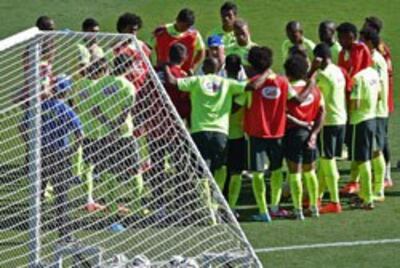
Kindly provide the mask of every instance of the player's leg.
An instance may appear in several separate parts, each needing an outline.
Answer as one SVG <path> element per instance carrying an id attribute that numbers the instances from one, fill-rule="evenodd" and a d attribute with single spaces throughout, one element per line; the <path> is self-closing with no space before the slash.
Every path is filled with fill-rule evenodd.
<path id="1" fill-rule="evenodd" d="M 350 175 L 350 179 L 348 183 L 340 189 L 340 193 L 344 195 L 353 194 L 358 193 L 360 188 L 359 181 L 360 177 L 359 176 L 360 173 L 359 168 L 356 162 L 352 161 L 351 160 Z M 347 124 L 346 127 L 346 147 L 347 147 L 350 160 L 352 159 L 353 150 L 354 130 L 354 125 Z"/>
<path id="2" fill-rule="evenodd" d="M 252 175 L 252 181 L 253 193 L 259 210 L 259 214 L 253 216 L 253 220 L 259 221 L 270 222 L 271 220 L 268 210 L 267 206 L 266 195 L 266 188 L 264 176 L 264 166 L 267 160 L 267 143 L 265 139 L 258 138 L 254 137 L 249 137 L 249 148 L 250 152 L 249 157 L 249 169 Z"/>
<path id="3" fill-rule="evenodd" d="M 50 180 L 54 188 L 55 198 L 55 209 L 57 216 L 55 219 L 58 232 L 59 238 L 69 243 L 72 239 L 70 221 L 68 214 L 68 208 L 69 204 L 68 197 L 68 186 L 70 182 L 73 178 L 72 176 L 71 155 L 62 151 L 54 152 L 51 157 L 54 161 L 50 162 L 52 173 Z"/>
<path id="4" fill-rule="evenodd" d="M 385 173 L 385 179 L 384 184 L 385 188 L 392 187 L 393 185 L 393 183 L 391 175 L 391 152 L 389 144 L 389 128 L 388 130 L 389 124 L 389 118 L 385 118 L 384 123 L 385 126 L 384 127 L 385 132 L 384 135 L 384 142 L 383 153 L 385 160 L 386 164 Z"/>
<path id="5" fill-rule="evenodd" d="M 325 179 L 328 190 L 330 194 L 330 202 L 325 206 L 321 208 L 320 213 L 340 213 L 342 210 L 340 203 L 338 185 L 340 175 L 337 167 L 336 158 L 341 152 L 342 148 L 345 126 L 332 126 L 330 127 L 324 127 L 323 135 L 321 138 L 323 139 L 322 143 L 323 145 L 321 149 L 320 167 L 325 175 Z"/>
<path id="6" fill-rule="evenodd" d="M 229 189 L 228 194 L 228 201 L 231 208 L 233 209 L 236 207 L 237 203 L 240 193 L 242 185 L 242 171 L 245 170 L 247 150 L 246 141 L 244 137 L 238 139 L 232 139 L 228 141 L 228 151 L 227 164 L 230 175 Z"/>
<path id="7" fill-rule="evenodd" d="M 301 168 L 303 159 L 302 152 L 303 148 L 301 136 L 299 137 L 296 129 L 289 129 L 285 135 L 283 142 L 284 155 L 286 159 L 289 172 L 289 178 L 290 190 L 294 209 L 294 213 L 297 219 L 304 220 L 303 210 L 302 205 L 303 192 Z"/>
<path id="8" fill-rule="evenodd" d="M 303 160 L 302 173 L 307 189 L 309 200 L 309 209 L 313 217 L 319 217 L 319 211 L 318 180 L 315 169 L 315 163 L 317 154 L 316 149 L 312 149 L 305 147 L 303 151 Z"/>
<path id="9" fill-rule="evenodd" d="M 287 217 L 289 212 L 279 207 L 281 201 L 283 180 L 283 173 L 282 169 L 283 159 L 282 139 L 272 139 L 268 141 L 268 148 L 267 153 L 270 164 L 269 168 L 271 172 L 271 217 Z"/>
<path id="10" fill-rule="evenodd" d="M 326 180 L 324 171 L 323 166 L 325 165 L 321 161 L 324 156 L 324 150 L 325 144 L 324 139 L 326 131 L 325 132 L 325 127 L 323 127 L 320 132 L 318 136 L 317 141 L 318 151 L 320 155 L 320 157 L 317 161 L 317 175 L 319 187 L 319 190 L 318 197 L 322 200 L 323 197 L 325 192 L 328 188 L 326 184 Z"/>
<path id="11" fill-rule="evenodd" d="M 384 156 L 382 152 L 384 147 L 385 139 L 385 123 L 384 118 L 376 118 L 376 127 L 374 149 L 373 157 L 372 162 L 374 182 L 373 190 L 374 192 L 374 199 L 377 201 L 384 201 L 384 188 L 385 170 L 386 164 Z"/>
<path id="12" fill-rule="evenodd" d="M 227 174 L 227 168 L 226 164 L 228 145 L 228 140 L 227 135 L 222 133 L 218 133 L 214 132 L 212 135 L 213 144 L 214 144 L 213 148 L 214 152 L 212 153 L 212 157 L 211 170 L 213 170 L 214 177 L 222 193 L 224 188 Z"/>
<path id="13" fill-rule="evenodd" d="M 373 209 L 372 175 L 372 170 L 371 163 L 373 147 L 373 141 L 374 143 L 376 125 L 375 123 L 375 119 L 362 122 L 354 126 L 353 140 L 352 149 L 352 160 L 357 166 L 359 171 L 360 183 L 360 188 L 359 197 L 361 202 L 357 201 L 351 205 L 354 207 L 359 207 L 367 209 Z"/>

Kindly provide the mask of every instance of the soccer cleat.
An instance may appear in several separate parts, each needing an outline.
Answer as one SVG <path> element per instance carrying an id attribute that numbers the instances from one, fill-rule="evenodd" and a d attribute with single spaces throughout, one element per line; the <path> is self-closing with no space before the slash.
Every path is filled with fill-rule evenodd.
<path id="1" fill-rule="evenodd" d="M 270 210 L 269 215 L 270 213 L 271 218 L 285 218 L 289 217 L 289 212 L 287 210 L 279 208 L 277 211 Z"/>
<path id="2" fill-rule="evenodd" d="M 90 202 L 92 203 L 87 203 L 84 208 L 87 212 L 92 213 L 98 211 L 102 211 L 106 209 L 106 206 L 104 206 L 100 204 L 95 202 Z"/>
<path id="3" fill-rule="evenodd" d="M 358 209 L 371 210 L 375 208 L 373 202 L 369 202 L 365 203 L 361 198 L 357 197 L 356 197 L 350 200 L 350 208 L 354 209 Z"/>
<path id="4" fill-rule="evenodd" d="M 122 224 L 118 223 L 113 223 L 112 225 L 111 223 L 110 229 L 111 231 L 116 233 L 125 231 L 126 229 Z"/>
<path id="5" fill-rule="evenodd" d="M 310 208 L 311 216 L 311 217 L 315 218 L 319 218 L 320 215 L 318 207 L 312 207 Z"/>
<path id="6" fill-rule="evenodd" d="M 252 215 L 252 217 L 253 221 L 262 222 L 268 223 L 272 221 L 270 215 L 267 213 L 261 213 L 263 214 Z"/>
<path id="7" fill-rule="evenodd" d="M 340 203 L 330 202 L 326 205 L 321 207 L 320 211 L 320 214 L 336 213 L 340 213 L 342 212 L 342 208 Z"/>
<path id="8" fill-rule="evenodd" d="M 304 221 L 305 219 L 303 212 L 301 209 L 295 209 L 294 214 L 295 219 L 297 220 Z"/>
<path id="9" fill-rule="evenodd" d="M 377 202 L 384 202 L 385 200 L 385 198 L 384 193 L 377 193 L 373 196 L 373 200 Z"/>
<path id="10" fill-rule="evenodd" d="M 392 188 L 394 185 L 392 179 L 386 178 L 384 181 L 384 186 L 385 190 L 387 188 Z"/>
<path id="11" fill-rule="evenodd" d="M 340 189 L 340 193 L 344 195 L 346 195 L 355 194 L 359 192 L 360 188 L 360 184 L 357 182 L 348 182 L 344 187 Z"/>

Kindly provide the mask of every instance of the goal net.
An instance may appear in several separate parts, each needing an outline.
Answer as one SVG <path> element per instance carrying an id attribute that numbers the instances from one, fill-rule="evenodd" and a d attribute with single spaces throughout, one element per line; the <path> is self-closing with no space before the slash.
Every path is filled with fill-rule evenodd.
<path id="1" fill-rule="evenodd" d="M 34 28 L 0 41 L 0 166 L 1 170 L 0 199 L 0 267 L 257 267 L 261 266 L 252 248 L 229 208 L 171 102 L 151 65 L 141 42 L 131 35 L 97 33 L 59 32 L 41 32 Z"/>

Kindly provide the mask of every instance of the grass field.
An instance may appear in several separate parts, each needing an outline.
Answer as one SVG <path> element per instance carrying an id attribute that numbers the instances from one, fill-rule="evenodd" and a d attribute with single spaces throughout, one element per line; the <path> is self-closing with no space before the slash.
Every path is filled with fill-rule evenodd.
<path id="1" fill-rule="evenodd" d="M 102 31 L 114 32 L 116 19 L 122 13 L 128 11 L 140 14 L 145 22 L 139 37 L 144 40 L 148 39 L 150 31 L 160 24 L 172 21 L 175 17 L 178 10 L 184 7 L 189 7 L 195 10 L 198 17 L 195 25 L 204 34 L 220 23 L 218 15 L 219 7 L 222 1 L 166 0 L 146 0 L 126 1 L 89 0 L 85 1 L 72 0 L 58 1 L 49 1 L 0 0 L 0 16 L 2 20 L 0 27 L 0 39 L 31 26 L 39 15 L 46 14 L 56 19 L 57 28 L 68 28 L 79 31 L 81 20 L 91 16 L 97 18 L 101 25 Z M 400 8 L 400 0 L 383 0 L 379 1 L 365 0 L 339 1 L 287 0 L 276 1 L 268 0 L 258 0 L 246 1 L 238 1 L 240 16 L 249 21 L 254 42 L 272 47 L 277 55 L 277 61 L 273 64 L 276 70 L 281 71 L 280 46 L 285 37 L 284 28 L 287 21 L 294 19 L 300 20 L 304 25 L 306 36 L 317 41 L 317 24 L 324 19 L 331 19 L 338 22 L 351 21 L 360 25 L 365 17 L 371 15 L 379 16 L 385 22 L 383 37 L 392 49 L 392 58 L 395 70 L 400 62 L 400 41 L 398 21 L 398 12 Z M 339 215 L 324 216 L 317 220 L 309 220 L 298 222 L 283 220 L 267 225 L 243 220 L 241 225 L 255 249 L 269 249 L 273 247 L 286 247 L 296 245 L 311 245 L 325 243 L 391 239 L 400 239 L 400 171 L 393 168 L 393 176 L 396 186 L 387 192 L 387 200 L 373 211 L 350 211 L 345 204 L 345 212 Z M 282 249 L 281 251 L 262 252 L 258 255 L 265 267 L 398 267 L 400 262 L 400 244 L 382 244 L 342 247 L 329 247 L 293 250 Z M 400 115 L 399 109 L 392 117 L 390 128 L 392 156 L 394 165 L 400 158 L 400 139 L 396 136 L 400 131 L 400 123 L 397 119 Z M 400 78 L 395 71 L 395 98 L 398 105 Z M 347 175 L 348 163 L 343 163 L 340 168 Z M 0 247 L 5 236 L 0 233 Z M 1 154 L 0 161 L 8 156 Z M 346 181 L 348 176 L 344 175 L 342 181 Z M 245 211 L 246 216 L 251 211 Z"/>

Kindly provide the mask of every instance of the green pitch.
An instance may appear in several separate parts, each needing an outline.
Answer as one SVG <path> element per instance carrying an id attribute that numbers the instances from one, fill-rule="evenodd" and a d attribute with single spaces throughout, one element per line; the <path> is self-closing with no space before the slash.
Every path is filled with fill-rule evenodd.
<path id="1" fill-rule="evenodd" d="M 108 0 L 88 1 L 69 0 L 63 1 L 46 1 L 0 0 L 0 16 L 2 20 L 0 27 L 0 37 L 3 38 L 31 26 L 39 15 L 45 14 L 55 18 L 58 29 L 67 28 L 79 31 L 81 21 L 87 17 L 93 16 L 100 22 L 102 31 L 115 31 L 115 23 L 118 16 L 126 11 L 139 13 L 144 21 L 144 26 L 139 36 L 146 41 L 151 30 L 159 24 L 172 21 L 180 8 L 189 7 L 195 10 L 197 15 L 196 27 L 205 35 L 213 27 L 219 24 L 219 7 L 222 1 L 164 0 L 106 1 Z M 253 0 L 251 1 L 238 1 L 240 15 L 249 22 L 254 41 L 272 47 L 276 55 L 275 69 L 281 71 L 280 46 L 285 37 L 284 28 L 287 21 L 297 19 L 303 23 L 307 37 L 317 41 L 317 24 L 324 19 L 331 19 L 337 22 L 350 21 L 360 25 L 366 16 L 375 15 L 384 20 L 383 38 L 391 46 L 395 71 L 395 98 L 398 105 L 400 78 L 397 74 L 397 66 L 400 61 L 400 38 L 398 32 L 398 12 L 400 8 L 400 2 L 391 0 L 374 1 L 370 0 L 337 1 L 287 0 L 276 1 L 266 0 Z M 390 239 L 400 239 L 399 229 L 400 223 L 400 171 L 393 168 L 393 176 L 396 186 L 387 193 L 387 199 L 384 204 L 378 204 L 376 209 L 370 212 L 360 211 L 350 211 L 345 204 L 345 212 L 340 215 L 323 216 L 317 220 L 308 219 L 304 222 L 285 221 L 276 221 L 268 225 L 243 221 L 242 226 L 255 249 L 267 249 L 273 247 L 287 247 L 295 245 L 312 245 L 326 243 Z M 364 246 L 336 247 L 273 251 L 266 253 L 259 252 L 259 256 L 265 267 L 397 267 L 400 262 L 400 243 L 395 244 L 380 244 Z M 392 118 L 390 128 L 393 165 L 400 159 L 400 139 L 396 133 L 400 133 L 400 124 L 397 119 L 400 115 L 400 105 Z M 0 236 L 0 249 L 4 250 L 21 241 L 7 241 L 7 237 L 15 234 L 1 231 Z M 348 164 L 341 164 L 342 171 L 348 171 Z M 4 136 L 18 136 L 15 130 Z M 2 153 L 0 161 L 10 156 Z M 19 254 L 10 250 L 9 254 Z M 348 180 L 346 174 L 342 181 Z M 245 211 L 246 216 L 252 211 Z M 18 239 L 24 241 L 25 236 Z M 0 260 L 5 257 L 0 255 Z"/>

